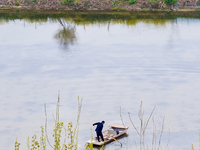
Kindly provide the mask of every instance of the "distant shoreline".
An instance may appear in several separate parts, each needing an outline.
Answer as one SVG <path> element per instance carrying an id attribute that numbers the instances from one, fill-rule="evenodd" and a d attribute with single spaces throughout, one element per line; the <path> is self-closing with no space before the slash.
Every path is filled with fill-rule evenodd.
<path id="1" fill-rule="evenodd" d="M 200 12 L 200 7 L 190 7 L 180 8 L 176 10 L 171 10 L 170 8 L 160 9 L 132 9 L 134 10 L 124 9 L 117 8 L 109 9 L 91 9 L 93 8 L 87 9 L 79 9 L 61 8 L 55 8 L 57 9 L 51 8 L 41 8 L 29 7 L 13 6 L 9 7 L 1 5 L 0 6 L 0 11 L 4 11 L 2 12 L 9 11 L 35 11 L 33 12 L 40 11 L 52 11 L 50 12 L 54 11 L 55 13 L 58 12 L 74 11 L 81 12 L 107 12 L 105 13 L 114 12 L 129 12 L 134 13 L 150 12 L 148 13 L 155 12 L 161 13 L 164 12 L 178 12 L 182 13 L 191 12 Z"/>
<path id="2" fill-rule="evenodd" d="M 196 0 L 178 0 L 173 4 L 165 4 L 163 1 L 159 0 L 132 0 L 136 2 L 134 4 L 130 4 L 129 2 L 130 0 L 94 0 L 93 1 L 89 0 L 0 0 L 0 10 L 31 10 L 35 11 L 42 10 L 63 11 L 117 11 L 138 12 L 193 12 L 200 12 L 200 1 Z"/>

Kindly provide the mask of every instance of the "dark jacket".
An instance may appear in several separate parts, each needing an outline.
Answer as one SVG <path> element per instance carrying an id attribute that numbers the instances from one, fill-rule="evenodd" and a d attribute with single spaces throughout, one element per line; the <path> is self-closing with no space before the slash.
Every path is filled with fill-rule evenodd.
<path id="1" fill-rule="evenodd" d="M 96 125 L 97 125 L 96 129 L 94 130 L 97 132 L 102 132 L 103 126 L 103 124 L 99 122 L 95 123 L 94 122 L 93 126 Z"/>

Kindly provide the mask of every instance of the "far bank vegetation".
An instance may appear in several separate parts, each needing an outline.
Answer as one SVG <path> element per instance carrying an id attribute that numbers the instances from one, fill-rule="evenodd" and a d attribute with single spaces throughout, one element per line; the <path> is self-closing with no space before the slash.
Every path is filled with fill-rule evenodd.
<path id="1" fill-rule="evenodd" d="M 35 9 L 49 9 L 60 10 L 64 9 L 71 10 L 120 10 L 150 10 L 157 9 L 166 10 L 164 9 L 172 10 L 183 9 L 187 8 L 192 9 L 190 8 L 197 9 L 200 4 L 199 0 L 0 0 L 0 8 L 13 8 L 11 7 L 26 9 L 30 9 L 28 8 Z"/>

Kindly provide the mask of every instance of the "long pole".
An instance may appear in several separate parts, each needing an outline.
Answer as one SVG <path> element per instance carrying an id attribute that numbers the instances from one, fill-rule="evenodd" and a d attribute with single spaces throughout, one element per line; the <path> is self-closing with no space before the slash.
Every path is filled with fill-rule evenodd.
<path id="1" fill-rule="evenodd" d="M 105 132 L 104 132 L 107 136 L 111 138 L 117 142 L 120 143 L 120 144 L 122 148 L 122 143 L 117 140 L 116 139 Z M 87 121 L 89 124 L 93 126 L 93 124 L 88 121 Z"/>

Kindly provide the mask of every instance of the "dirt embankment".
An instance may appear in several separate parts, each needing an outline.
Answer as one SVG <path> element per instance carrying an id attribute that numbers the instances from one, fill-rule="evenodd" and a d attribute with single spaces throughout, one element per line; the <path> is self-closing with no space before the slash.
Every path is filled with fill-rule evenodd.
<path id="1" fill-rule="evenodd" d="M 156 10 L 175 10 L 182 10 L 199 11 L 200 9 L 199 4 L 200 6 L 200 4 L 199 0 L 178 0 L 172 5 L 166 5 L 163 1 L 163 0 L 0 0 L 0 9 L 3 8 L 3 9 L 7 8 L 32 9 L 48 9 L 63 10 L 61 9 L 68 10 L 139 10 L 143 11 Z M 131 1 L 134 3 L 130 4 Z"/>

